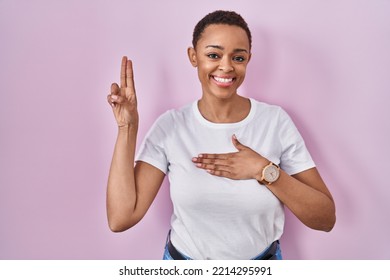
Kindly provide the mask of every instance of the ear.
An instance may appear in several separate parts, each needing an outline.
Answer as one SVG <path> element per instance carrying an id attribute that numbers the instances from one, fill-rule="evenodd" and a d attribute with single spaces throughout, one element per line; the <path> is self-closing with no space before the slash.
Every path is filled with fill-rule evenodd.
<path id="1" fill-rule="evenodd" d="M 197 64 L 196 51 L 193 47 L 189 47 L 187 51 L 190 62 L 194 67 L 197 67 Z"/>

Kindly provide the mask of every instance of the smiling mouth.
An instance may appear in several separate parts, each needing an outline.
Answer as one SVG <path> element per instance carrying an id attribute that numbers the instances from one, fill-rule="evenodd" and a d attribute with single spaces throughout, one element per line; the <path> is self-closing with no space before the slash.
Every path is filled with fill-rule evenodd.
<path id="1" fill-rule="evenodd" d="M 229 85 L 233 83 L 233 80 L 234 82 L 236 78 L 224 78 L 215 76 L 211 76 L 215 82 L 216 81 L 218 84 L 223 85 Z"/>

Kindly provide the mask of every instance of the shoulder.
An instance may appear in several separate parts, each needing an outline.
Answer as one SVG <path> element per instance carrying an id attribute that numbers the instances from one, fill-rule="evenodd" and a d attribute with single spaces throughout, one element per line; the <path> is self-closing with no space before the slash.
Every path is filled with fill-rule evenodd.
<path id="1" fill-rule="evenodd" d="M 252 98 L 251 99 L 251 103 L 255 110 L 257 117 L 275 120 L 278 119 L 278 120 L 283 119 L 289 118 L 288 114 L 286 112 L 281 106 L 273 104 L 271 104 L 259 101 Z"/>
<path id="2" fill-rule="evenodd" d="M 176 109 L 171 109 L 167 111 L 160 115 L 156 121 L 156 124 L 160 126 L 168 128 L 172 128 L 176 125 L 185 122 L 190 118 L 191 118 L 192 114 L 193 103 L 191 103 Z"/>

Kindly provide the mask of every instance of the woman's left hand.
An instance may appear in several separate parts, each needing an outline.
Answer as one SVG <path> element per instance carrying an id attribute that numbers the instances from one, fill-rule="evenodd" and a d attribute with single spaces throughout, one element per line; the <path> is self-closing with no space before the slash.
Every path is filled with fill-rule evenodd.
<path id="1" fill-rule="evenodd" d="M 232 136 L 232 141 L 238 152 L 219 154 L 200 154 L 196 157 L 192 158 L 192 160 L 198 168 L 204 169 L 212 175 L 238 180 L 243 179 L 255 179 L 260 180 L 262 168 L 266 166 L 269 162 L 268 160 L 250 148 L 240 143 L 237 139 L 235 135 Z"/>

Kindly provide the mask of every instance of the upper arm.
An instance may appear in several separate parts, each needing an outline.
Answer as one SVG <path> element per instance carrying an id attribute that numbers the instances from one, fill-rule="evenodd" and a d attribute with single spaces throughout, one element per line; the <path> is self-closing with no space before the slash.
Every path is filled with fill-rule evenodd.
<path id="1" fill-rule="evenodd" d="M 135 174 L 136 198 L 136 202 L 132 220 L 132 225 L 134 225 L 140 221 L 146 213 L 149 208 L 154 200 L 161 186 L 164 179 L 165 175 L 161 170 L 157 168 L 152 165 L 142 161 L 138 161 L 135 166 L 134 172 Z"/>

